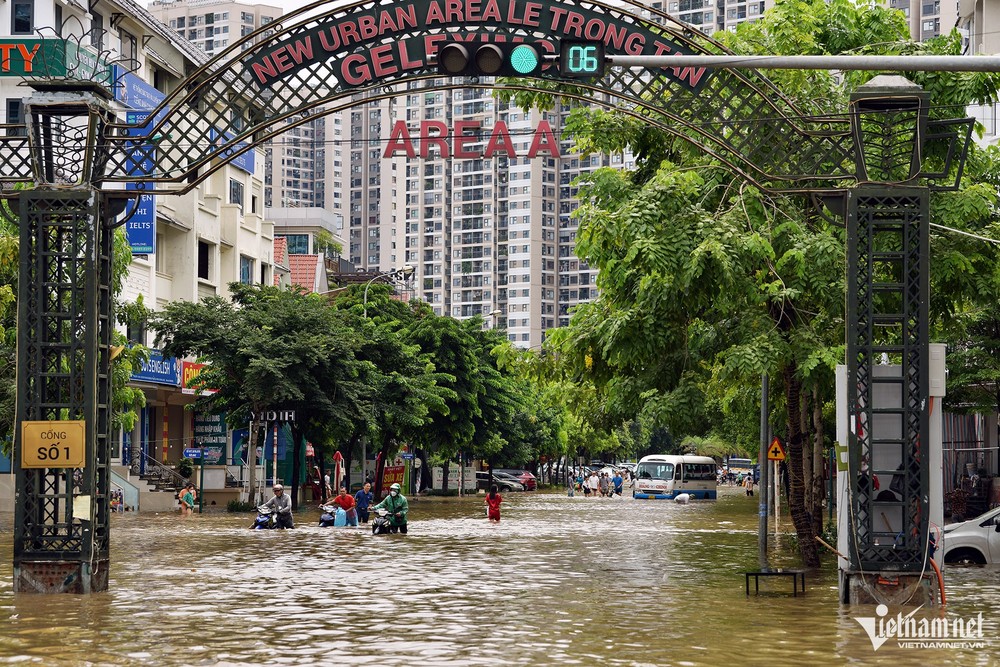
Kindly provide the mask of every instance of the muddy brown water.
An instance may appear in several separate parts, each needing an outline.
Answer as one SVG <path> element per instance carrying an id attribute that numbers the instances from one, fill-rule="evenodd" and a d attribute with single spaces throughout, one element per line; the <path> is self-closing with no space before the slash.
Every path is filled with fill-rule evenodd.
<path id="1" fill-rule="evenodd" d="M 839 606 L 834 561 L 807 576 L 807 595 L 792 598 L 787 580 L 762 581 L 763 596 L 745 596 L 743 571 L 757 569 L 757 500 L 727 487 L 718 501 L 678 505 L 666 502 L 570 498 L 561 493 L 507 494 L 500 525 L 488 524 L 478 499 L 421 499 L 412 503 L 409 536 L 372 536 L 368 530 L 318 528 L 316 509 L 298 513 L 296 531 L 247 531 L 251 516 L 218 512 L 182 519 L 176 515 L 114 515 L 110 591 L 89 596 L 13 594 L 11 513 L 0 514 L 0 664 L 85 665 L 581 665 L 585 666 L 806 665 L 1000 665 L 1000 571 L 995 568 L 947 568 L 948 618 L 983 616 L 986 648 L 901 648 L 891 640 L 876 651 L 855 616 L 874 616 L 873 608 Z M 783 534 L 772 564 L 795 565 L 790 539 Z M 920 609 L 917 616 L 933 618 L 938 612 Z"/>

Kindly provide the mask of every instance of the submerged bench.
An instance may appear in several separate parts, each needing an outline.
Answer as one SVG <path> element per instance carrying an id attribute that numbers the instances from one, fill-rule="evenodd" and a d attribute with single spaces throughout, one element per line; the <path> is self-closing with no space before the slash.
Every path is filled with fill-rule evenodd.
<path id="1" fill-rule="evenodd" d="M 746 595 L 749 596 L 749 587 L 751 576 L 754 580 L 755 586 L 755 594 L 759 594 L 759 577 L 791 577 L 793 585 L 793 596 L 797 596 L 800 582 L 803 595 L 806 591 L 805 580 L 805 570 L 791 570 L 779 568 L 774 570 L 746 572 L 745 575 Z"/>

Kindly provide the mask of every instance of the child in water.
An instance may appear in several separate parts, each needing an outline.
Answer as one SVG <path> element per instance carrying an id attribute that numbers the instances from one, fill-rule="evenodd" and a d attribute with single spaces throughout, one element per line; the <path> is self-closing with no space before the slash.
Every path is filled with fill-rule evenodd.
<path id="1" fill-rule="evenodd" d="M 498 492 L 497 484 L 493 484 L 484 502 L 488 509 L 487 514 L 489 521 L 493 523 L 499 523 L 500 519 L 500 505 L 502 501 L 502 497 Z"/>

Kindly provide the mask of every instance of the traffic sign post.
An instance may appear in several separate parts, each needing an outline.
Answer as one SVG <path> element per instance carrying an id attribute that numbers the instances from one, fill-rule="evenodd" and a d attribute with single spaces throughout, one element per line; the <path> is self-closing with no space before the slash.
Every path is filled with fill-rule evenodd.
<path id="1" fill-rule="evenodd" d="M 768 460 L 773 461 L 784 461 L 786 457 L 785 451 L 783 445 L 778 437 L 774 437 L 772 440 L 767 453 Z"/>

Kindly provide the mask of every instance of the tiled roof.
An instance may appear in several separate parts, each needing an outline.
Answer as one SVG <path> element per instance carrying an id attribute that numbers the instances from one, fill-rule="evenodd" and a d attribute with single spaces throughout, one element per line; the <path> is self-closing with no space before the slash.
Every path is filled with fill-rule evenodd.
<path id="1" fill-rule="evenodd" d="M 273 252 L 275 265 L 287 267 L 288 265 L 287 238 L 285 237 L 276 237 L 273 242 Z"/>
<path id="2" fill-rule="evenodd" d="M 319 255 L 313 254 L 293 254 L 288 257 L 291 274 L 291 281 L 293 285 L 298 285 L 309 291 L 317 292 L 326 290 L 326 286 L 320 287 L 318 281 L 318 276 L 321 264 Z"/>

